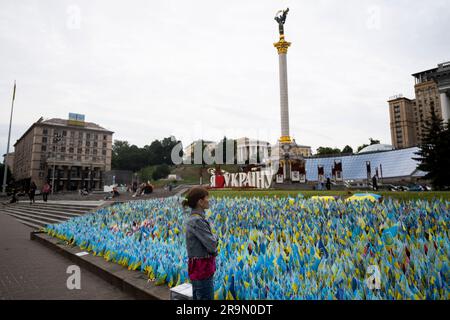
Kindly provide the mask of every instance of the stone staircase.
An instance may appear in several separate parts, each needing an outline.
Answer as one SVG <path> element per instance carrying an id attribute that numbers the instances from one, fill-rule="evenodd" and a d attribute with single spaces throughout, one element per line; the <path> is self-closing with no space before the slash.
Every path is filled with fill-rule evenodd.
<path id="1" fill-rule="evenodd" d="M 85 214 L 100 207 L 103 204 L 96 202 L 81 202 L 77 203 L 76 201 L 66 202 L 37 202 L 31 205 L 28 201 L 18 202 L 20 203 L 1 205 L 0 208 L 0 213 L 7 214 L 15 218 L 20 222 L 35 229 L 40 229 L 46 225 L 60 223 L 69 219 L 75 217 Z"/>

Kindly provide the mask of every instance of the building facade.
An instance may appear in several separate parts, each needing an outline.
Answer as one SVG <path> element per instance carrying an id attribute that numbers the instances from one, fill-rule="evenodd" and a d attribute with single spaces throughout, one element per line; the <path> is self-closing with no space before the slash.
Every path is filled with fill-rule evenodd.
<path id="1" fill-rule="evenodd" d="M 112 132 L 94 123 L 84 122 L 84 116 L 82 121 L 74 121 L 54 118 L 47 120 L 40 119 L 31 126 L 15 144 L 14 169 L 14 177 L 17 182 L 26 188 L 33 180 L 40 189 L 46 181 L 54 184 L 55 191 L 61 191 L 76 190 L 84 188 L 102 190 L 104 183 L 104 172 L 111 170 L 112 144 Z"/>
<path id="2" fill-rule="evenodd" d="M 210 158 L 213 158 L 214 154 L 213 149 L 214 151 L 218 143 L 216 143 L 212 141 L 203 140 L 199 139 L 201 140 L 194 141 L 185 148 L 184 147 L 183 154 L 183 163 L 193 163 L 198 156 L 198 159 L 196 159 L 201 161 L 202 158 L 202 154 L 195 156 L 196 149 L 198 150 L 202 150 L 207 153 Z"/>
<path id="3" fill-rule="evenodd" d="M 400 96 L 393 97 L 388 101 L 389 105 L 391 134 L 392 143 L 395 148 L 406 148 L 416 146 L 421 143 L 421 139 L 424 133 L 423 128 L 430 115 L 433 108 L 437 116 L 447 122 L 450 118 L 450 62 L 440 64 L 435 68 L 413 74 L 415 81 L 415 99 L 411 100 Z"/>
<path id="4" fill-rule="evenodd" d="M 269 142 L 252 139 L 245 137 L 241 137 L 243 138 L 236 139 L 237 149 L 236 159 L 238 164 L 255 163 L 261 163 L 269 157 L 270 146 Z"/>
<path id="5" fill-rule="evenodd" d="M 391 140 L 394 147 L 398 149 L 412 147 L 418 145 L 417 136 L 417 122 L 414 114 L 415 104 L 415 100 L 411 100 L 403 97 L 397 97 L 390 100 L 389 103 L 390 123 L 391 135 Z"/>

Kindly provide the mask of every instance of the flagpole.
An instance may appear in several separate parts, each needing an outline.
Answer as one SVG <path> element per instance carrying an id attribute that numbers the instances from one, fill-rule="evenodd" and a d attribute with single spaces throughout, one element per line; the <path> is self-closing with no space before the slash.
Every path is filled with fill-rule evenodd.
<path id="1" fill-rule="evenodd" d="M 7 194 L 6 193 L 7 171 L 8 167 L 9 150 L 10 142 L 11 129 L 12 123 L 13 109 L 15 97 L 16 87 L 16 81 L 14 81 L 14 87 L 12 100 L 11 107 L 10 119 L 8 136 L 7 149 L 7 150 L 4 162 L 4 167 L 3 186 L 3 191 L 2 189 L 3 194 Z"/>

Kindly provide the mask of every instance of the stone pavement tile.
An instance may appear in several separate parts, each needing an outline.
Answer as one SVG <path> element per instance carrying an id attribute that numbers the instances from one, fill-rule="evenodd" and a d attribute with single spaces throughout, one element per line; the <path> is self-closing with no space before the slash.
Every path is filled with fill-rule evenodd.
<path id="1" fill-rule="evenodd" d="M 68 290 L 66 283 L 70 274 L 66 273 L 68 266 L 73 265 L 73 262 L 48 248 L 34 241 L 29 240 L 31 229 L 5 214 L 0 212 L 0 300 L 19 299 L 134 299 L 131 295 L 122 291 L 85 269 L 81 267 L 81 290 Z"/>

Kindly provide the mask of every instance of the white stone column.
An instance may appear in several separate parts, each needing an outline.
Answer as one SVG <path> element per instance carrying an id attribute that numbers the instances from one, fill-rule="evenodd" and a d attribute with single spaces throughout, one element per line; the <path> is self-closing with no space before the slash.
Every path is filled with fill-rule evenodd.
<path id="1" fill-rule="evenodd" d="M 277 49 L 279 57 L 279 71 L 280 93 L 280 102 L 281 136 L 281 142 L 290 142 L 289 129 L 288 89 L 287 68 L 287 55 L 288 49 L 291 43 L 284 40 L 284 35 L 280 35 L 280 41 L 274 44 Z"/>
<path id="2" fill-rule="evenodd" d="M 440 93 L 440 100 L 442 116 L 444 122 L 448 122 L 448 121 L 450 118 L 450 99 L 445 92 L 441 92 L 443 93 Z"/>
<path id="3" fill-rule="evenodd" d="M 280 94 L 280 102 L 281 124 L 281 134 L 284 138 L 289 136 L 289 117 L 288 96 L 287 73 L 287 54 L 279 54 L 279 60 Z"/>

